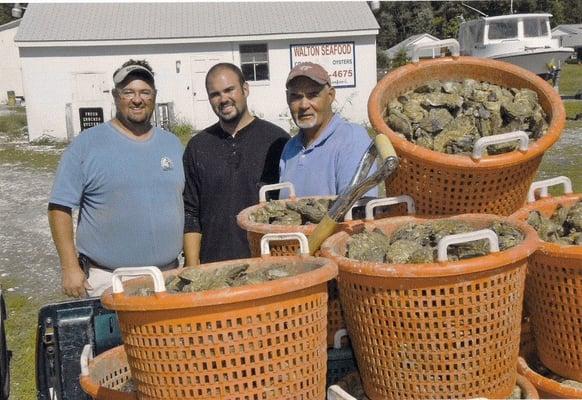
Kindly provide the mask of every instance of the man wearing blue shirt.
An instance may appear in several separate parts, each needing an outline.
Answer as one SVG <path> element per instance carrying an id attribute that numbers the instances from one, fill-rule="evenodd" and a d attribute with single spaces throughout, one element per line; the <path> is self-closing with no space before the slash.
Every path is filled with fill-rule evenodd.
<path id="1" fill-rule="evenodd" d="M 280 182 L 288 181 L 294 185 L 297 196 L 320 196 L 341 194 L 351 181 L 361 158 L 372 141 L 363 127 L 346 121 L 332 110 L 332 104 L 335 99 L 335 91 L 327 71 L 318 64 L 308 62 L 296 65 L 290 72 L 286 81 L 287 93 L 287 101 L 293 120 L 300 129 L 299 133 L 286 144 L 280 160 Z M 377 196 L 377 189 L 373 189 L 368 195 Z M 282 190 L 282 198 L 286 194 Z"/>
<path id="2" fill-rule="evenodd" d="M 112 120 L 86 130 L 77 136 L 64 153 L 59 164 L 50 199 L 48 216 L 54 242 L 61 260 L 63 293 L 73 297 L 98 296 L 110 285 L 112 271 L 120 267 L 150 266 L 154 265 L 164 269 L 178 267 L 177 255 L 181 252 L 184 217 L 182 197 L 184 182 L 182 162 L 183 147 L 175 135 L 151 125 L 150 120 L 155 107 L 156 91 L 153 72 L 147 62 L 130 60 L 114 73 L 113 79 L 115 86 L 112 92 L 116 107 L 116 116 Z M 79 208 L 75 245 L 71 209 Z"/>

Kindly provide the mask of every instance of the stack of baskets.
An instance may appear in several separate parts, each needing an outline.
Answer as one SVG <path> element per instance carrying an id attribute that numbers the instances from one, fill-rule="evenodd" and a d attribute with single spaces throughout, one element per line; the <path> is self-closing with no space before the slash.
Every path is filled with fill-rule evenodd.
<path id="1" fill-rule="evenodd" d="M 337 280 L 333 279 L 328 283 L 328 310 L 327 325 L 328 367 L 327 380 L 328 384 L 334 383 L 344 375 L 356 368 L 352 350 L 349 346 L 338 341 L 338 337 L 345 336 L 345 325 L 338 293 Z M 237 224 L 247 232 L 251 255 L 255 256 L 261 253 L 260 240 L 267 234 L 287 234 L 295 232 L 299 232 L 309 237 L 315 229 L 316 225 L 277 225 L 254 222 L 251 216 L 260 209 L 267 205 L 267 192 L 278 190 L 289 190 L 290 199 L 275 201 L 280 203 L 287 202 L 296 202 L 302 199 L 296 197 L 293 185 L 287 181 L 283 183 L 263 186 L 259 193 L 259 204 L 252 206 L 241 211 L 237 217 Z M 365 207 L 365 220 L 374 220 L 376 210 L 390 205 L 390 210 L 382 210 L 383 214 L 400 215 L 407 213 L 414 214 L 415 208 L 413 200 L 407 195 L 397 197 L 378 199 L 364 199 L 354 205 L 344 220 L 338 227 L 338 231 L 350 231 L 355 227 L 361 224 L 363 220 L 354 220 L 352 214 L 357 207 Z M 270 253 L 277 256 L 287 256 L 296 254 L 299 248 L 299 241 L 292 239 L 287 239 L 270 242 Z M 312 199 L 332 199 L 336 197 L 312 197 Z"/>
<path id="2" fill-rule="evenodd" d="M 103 294 L 102 303 L 106 307 L 117 311 L 119 322 L 131 375 L 140 399 L 218 399 L 222 398 L 253 399 L 280 399 L 284 398 L 321 399 L 325 397 L 327 294 L 327 283 L 337 275 L 337 267 L 331 260 L 308 256 L 307 239 L 302 237 L 301 255 L 282 257 L 263 256 L 239 261 L 249 265 L 248 273 L 275 264 L 284 264 L 304 272 L 289 277 L 257 284 L 200 292 L 170 294 L 165 291 L 164 279 L 174 275 L 176 271 L 161 272 L 154 267 L 117 269 L 113 275 L 113 287 Z M 155 294 L 145 296 L 133 295 L 139 288 L 150 287 L 153 278 Z M 207 271 L 219 269 L 234 262 L 226 261 L 200 266 Z M 144 274 L 150 276 L 129 280 L 122 284 L 123 276 Z M 268 248 L 269 237 L 264 237 L 263 248 Z"/>
<path id="3" fill-rule="evenodd" d="M 408 65 L 391 72 L 376 86 L 368 102 L 369 118 L 376 133 L 388 135 L 401 162 L 396 174 L 386 185 L 388 195 L 408 194 L 414 198 L 418 214 L 426 218 L 401 217 L 367 223 L 366 229 L 379 229 L 387 234 L 410 222 L 426 222 L 430 218 L 451 218 L 473 223 L 476 229 L 494 220 L 510 222 L 525 234 L 525 240 L 520 245 L 502 252 L 460 261 L 405 265 L 362 262 L 344 258 L 350 233 L 339 232 L 322 245 L 322 255 L 337 261 L 339 268 L 340 297 L 366 395 L 372 400 L 440 398 L 507 397 L 515 386 L 526 273 L 528 258 L 540 245 L 536 232 L 526 224 L 508 217 L 522 207 L 544 153 L 559 138 L 565 122 L 564 108 L 555 90 L 540 78 L 516 66 L 490 60 L 453 56 Z M 408 142 L 390 129 L 384 120 L 388 104 L 405 92 L 432 80 L 464 80 L 485 81 L 505 87 L 526 88 L 535 91 L 549 121 L 547 134 L 525 149 L 500 155 L 479 157 L 441 154 Z M 361 225 L 352 234 L 364 229 Z"/>

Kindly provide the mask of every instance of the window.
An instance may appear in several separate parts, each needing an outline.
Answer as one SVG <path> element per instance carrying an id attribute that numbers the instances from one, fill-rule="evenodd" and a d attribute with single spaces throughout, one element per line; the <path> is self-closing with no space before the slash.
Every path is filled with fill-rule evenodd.
<path id="1" fill-rule="evenodd" d="M 508 39 L 517 38 L 517 19 L 512 21 L 500 21 L 490 22 L 489 27 L 489 33 L 488 35 L 489 39 Z"/>
<path id="2" fill-rule="evenodd" d="M 524 37 L 545 37 L 548 33 L 546 21 L 545 19 L 535 18 L 528 18 L 524 20 Z"/>
<path id="3" fill-rule="evenodd" d="M 246 80 L 249 81 L 254 81 L 269 80 L 269 74 L 268 51 L 266 44 L 255 44 L 251 45 L 240 45 L 241 69 Z"/>

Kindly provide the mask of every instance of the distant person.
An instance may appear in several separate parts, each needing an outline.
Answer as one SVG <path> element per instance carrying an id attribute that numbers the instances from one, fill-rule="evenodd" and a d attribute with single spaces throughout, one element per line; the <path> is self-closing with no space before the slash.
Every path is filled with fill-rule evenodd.
<path id="1" fill-rule="evenodd" d="M 280 162 L 280 182 L 288 181 L 293 183 L 297 197 L 310 196 L 339 195 L 350 183 L 355 173 L 361 158 L 366 151 L 371 141 L 365 129 L 359 125 L 347 122 L 332 110 L 332 104 L 335 99 L 335 91 L 327 71 L 318 64 L 307 62 L 296 65 L 290 72 L 286 81 L 286 89 L 287 101 L 293 120 L 300 129 L 298 134 L 287 143 L 283 151 Z M 377 189 L 373 189 L 366 195 L 377 196 Z"/>
<path id="2" fill-rule="evenodd" d="M 242 210 L 259 202 L 258 192 L 261 186 L 278 182 L 278 162 L 283 148 L 289 137 L 285 131 L 273 124 L 250 115 L 247 105 L 249 86 L 239 68 L 231 63 L 221 63 L 213 66 L 208 72 L 206 78 L 206 88 L 211 107 L 218 118 L 218 122 L 200 132 L 189 141 L 183 157 L 186 182 L 184 194 L 185 218 L 184 243 L 185 265 L 189 266 L 209 262 L 250 257 L 250 251 L 245 231 L 238 227 L 235 216 Z"/>
<path id="3" fill-rule="evenodd" d="M 179 140 L 171 133 L 152 126 L 150 122 L 156 102 L 156 90 L 153 71 L 146 61 L 129 60 L 113 74 L 114 88 L 112 92 L 117 115 L 111 120 L 81 132 L 63 154 L 56 174 L 50 199 L 48 215 L 53 239 L 59 255 L 62 269 L 62 283 L 65 294 L 73 297 L 98 296 L 111 285 L 111 272 L 120 267 L 157 266 L 162 270 L 178 267 L 177 257 L 182 248 L 184 175 L 181 160 L 184 149 Z M 78 208 L 79 213 L 75 247 L 73 231 L 72 210 Z"/>

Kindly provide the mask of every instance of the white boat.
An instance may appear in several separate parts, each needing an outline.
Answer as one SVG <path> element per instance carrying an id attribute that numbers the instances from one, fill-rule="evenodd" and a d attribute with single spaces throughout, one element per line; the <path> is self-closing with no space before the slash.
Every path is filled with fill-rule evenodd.
<path id="1" fill-rule="evenodd" d="M 546 78 L 551 77 L 560 69 L 562 63 L 573 54 L 574 48 L 560 47 L 559 40 L 552 37 L 549 19 L 552 14 L 542 13 L 534 14 L 518 14 L 489 17 L 484 17 L 462 23 L 459 30 L 459 39 L 461 55 L 490 58 L 511 63 L 520 66 Z"/>

